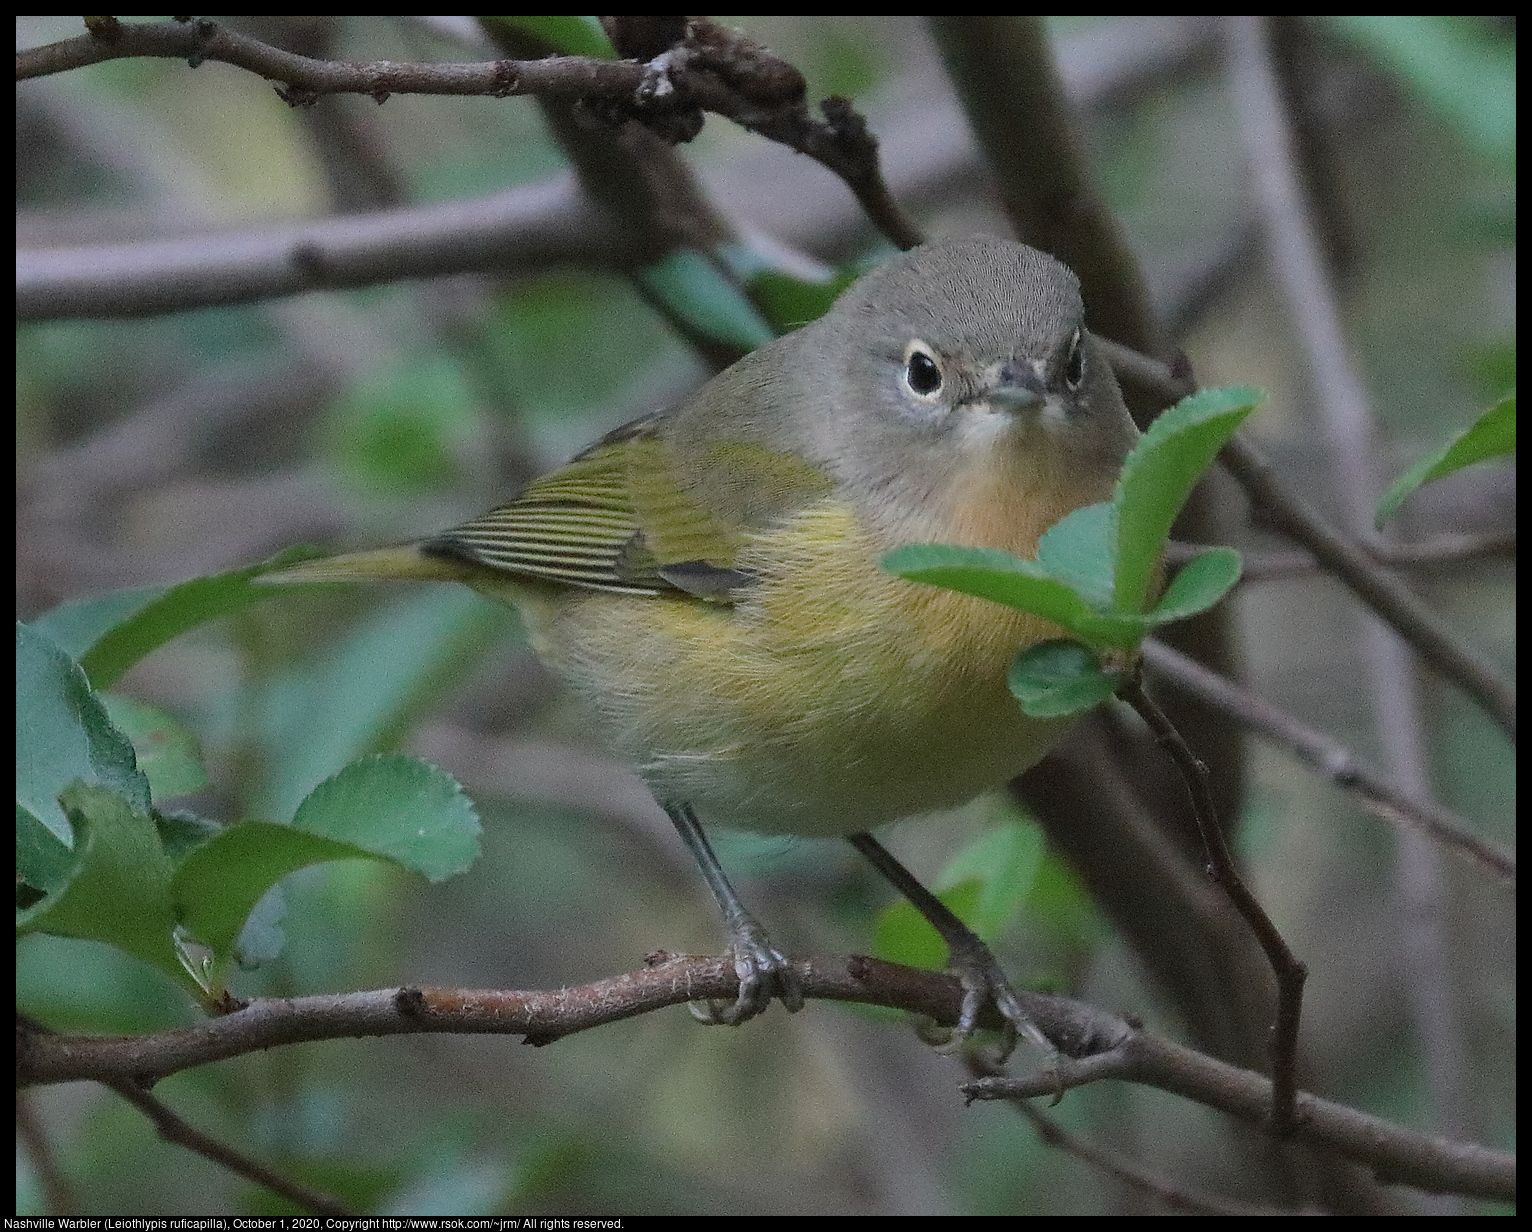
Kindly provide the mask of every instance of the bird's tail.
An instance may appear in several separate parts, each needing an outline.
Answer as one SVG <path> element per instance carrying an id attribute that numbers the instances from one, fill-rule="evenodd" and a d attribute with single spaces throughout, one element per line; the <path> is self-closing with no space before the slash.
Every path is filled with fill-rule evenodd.
<path id="1" fill-rule="evenodd" d="M 453 561 L 426 555 L 414 544 L 405 544 L 298 563 L 261 575 L 257 580 L 264 584 L 303 584 L 375 579 L 446 581 L 464 581 L 470 571 L 468 567 Z"/>

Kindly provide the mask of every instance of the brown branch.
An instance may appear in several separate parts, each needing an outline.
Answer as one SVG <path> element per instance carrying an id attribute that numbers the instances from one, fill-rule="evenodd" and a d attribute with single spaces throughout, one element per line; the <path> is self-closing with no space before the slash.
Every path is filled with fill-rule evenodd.
<path id="1" fill-rule="evenodd" d="M 1248 691 L 1163 644 L 1148 639 L 1141 648 L 1146 663 L 1250 729 L 1286 749 L 1357 800 L 1363 808 L 1391 824 L 1414 827 L 1460 855 L 1470 859 L 1495 878 L 1515 886 L 1516 857 L 1495 842 L 1475 834 L 1470 824 L 1434 800 L 1419 798 L 1363 765 L 1348 749 Z"/>
<path id="2" fill-rule="evenodd" d="M 1176 1211 L 1212 1215 L 1268 1215 L 1286 1212 L 1197 1193 L 1170 1181 L 1139 1164 L 1068 1131 L 1028 1100 L 1014 1098 L 1010 1103 L 1033 1127 L 1043 1144 L 1072 1156 L 1129 1188 L 1146 1194 Z M 973 1079 L 1008 1079 L 1003 1066 L 984 1050 L 970 1049 L 962 1058 Z"/>
<path id="3" fill-rule="evenodd" d="M 569 175 L 470 201 L 392 210 L 219 234 L 132 243 L 17 252 L 17 316 L 23 320 L 135 316 L 268 299 L 310 291 L 356 287 L 411 277 L 438 277 L 467 272 L 515 271 L 563 262 L 611 265 L 638 255 L 642 243 L 590 204 Z"/>
<path id="4" fill-rule="evenodd" d="M 448 64 L 319 60 L 288 52 L 210 21 L 128 24 L 118 22 L 69 40 L 17 53 L 18 81 L 116 59 L 140 57 L 184 59 L 194 68 L 209 60 L 230 64 L 282 84 L 277 93 L 291 106 L 309 106 L 329 94 L 364 94 L 381 103 L 394 94 L 507 97 L 533 95 L 543 99 L 583 105 L 610 120 L 634 117 L 670 142 L 691 140 L 701 128 L 703 111 L 711 111 L 815 159 L 844 181 L 876 227 L 902 249 L 920 242 L 920 233 L 895 203 L 879 170 L 876 142 L 863 119 L 845 99 L 825 100 L 823 121 L 814 119 L 807 109 L 803 77 L 795 68 L 735 33 L 701 17 L 688 22 L 685 42 L 649 63 L 570 56 Z"/>
<path id="5" fill-rule="evenodd" d="M 208 20 L 186 22 L 118 23 L 114 38 L 89 34 L 16 53 L 18 82 L 123 58 L 166 58 L 187 60 L 192 68 L 213 60 L 242 68 L 287 87 L 284 99 L 291 105 L 310 105 L 323 95 L 345 93 L 370 95 L 382 103 L 390 94 L 410 94 L 507 97 L 529 95 L 563 98 L 571 102 L 591 96 L 616 98 L 634 95 L 645 78 L 645 67 L 632 62 L 560 55 L 541 60 L 427 64 L 383 61 L 364 62 L 316 59 L 291 53 Z"/>
<path id="6" fill-rule="evenodd" d="M 18 1027 L 18 1084 L 27 1085 L 81 1080 L 130 1081 L 145 1087 L 182 1070 L 276 1046 L 330 1039 L 431 1033 L 523 1035 L 524 1042 L 541 1046 L 572 1034 L 673 1005 L 735 997 L 739 982 L 731 958 L 678 956 L 659 951 L 646 959 L 646 969 L 576 987 L 547 992 L 408 988 L 256 1001 L 233 1013 L 192 1026 L 139 1037 L 69 1037 Z M 879 1005 L 924 1016 L 946 1027 L 957 1023 L 965 994 L 956 976 L 913 969 L 861 956 L 799 960 L 794 964 L 806 997 Z M 1087 1056 L 1113 1046 L 1127 1028 L 1116 1017 L 1064 998 L 1019 992 L 1026 1011 L 1068 1057 Z M 980 1027 L 1000 1031 L 1005 1024 L 991 1005 L 981 1014 Z"/>
<path id="7" fill-rule="evenodd" d="M 1375 562 L 1357 542 L 1336 532 L 1310 507 L 1287 488 L 1245 434 L 1237 433 L 1220 453 L 1220 461 L 1243 488 L 1247 497 L 1274 529 L 1299 543 L 1435 668 L 1482 706 L 1515 742 L 1515 691 L 1483 656 L 1459 642 L 1410 590 Z M 1160 362 L 1108 341 L 1103 345 L 1114 371 L 1125 384 L 1152 391 L 1171 402 L 1193 392 L 1193 382 Z"/>
<path id="8" fill-rule="evenodd" d="M 17 1080 L 21 1086 L 87 1079 L 143 1087 L 171 1073 L 267 1048 L 330 1039 L 437 1033 L 522 1035 L 527 1043 L 545 1045 L 568 1034 L 691 1000 L 734 997 L 738 986 L 731 959 L 653 955 L 648 969 L 553 993 L 412 988 L 257 1001 L 233 1013 L 192 1026 L 140 1037 L 94 1037 L 53 1034 L 23 1020 L 18 1023 Z M 1259 1124 L 1271 1103 L 1267 1079 L 1143 1031 L 1122 1018 L 1068 998 L 1021 993 L 1027 1012 L 1071 1061 L 1026 1079 L 987 1079 L 964 1088 L 973 1099 L 1053 1097 L 1058 1090 L 1112 1077 L 1147 1084 Z M 1410 1130 L 1362 1112 L 1303 1094 L 1295 1133 L 1300 1142 L 1362 1162 L 1392 1182 L 1503 1200 L 1514 1199 L 1514 1156 Z M 906 968 L 864 957 L 809 959 L 794 963 L 806 996 L 875 1004 L 916 1013 L 950 1026 L 961 1012 L 963 990 L 955 976 Z M 981 1025 L 997 1030 L 1002 1025 L 990 1006 Z"/>
<path id="9" fill-rule="evenodd" d="M 1381 1182 L 1501 1201 L 1515 1201 L 1515 1155 L 1412 1130 L 1306 1093 L 1297 1096 L 1293 1141 L 1367 1165 Z M 1082 1063 L 1062 1066 L 1058 1073 L 1019 1078 L 984 1078 L 965 1085 L 964 1092 L 972 1099 L 1052 1099 L 1060 1082 L 1067 1088 L 1109 1077 L 1154 1087 L 1214 1108 L 1254 1125 L 1264 1124 L 1273 1103 L 1272 1081 L 1259 1074 L 1222 1062 L 1141 1029 L 1127 1034 L 1119 1045 Z"/>
<path id="10" fill-rule="evenodd" d="M 197 1129 L 160 1101 L 130 1081 L 115 1080 L 104 1083 L 139 1109 L 153 1124 L 158 1135 L 167 1142 L 181 1146 L 254 1183 L 265 1187 L 305 1210 L 336 1217 L 352 1217 L 357 1213 L 329 1194 L 292 1180 Z"/>
<path id="11" fill-rule="evenodd" d="M 1281 483 L 1268 463 L 1243 434 L 1236 434 L 1221 452 L 1220 459 L 1272 527 L 1303 546 L 1444 677 L 1456 685 L 1483 708 L 1514 743 L 1516 733 L 1515 690 L 1481 654 L 1457 640 L 1446 627 L 1404 584 L 1373 561 L 1357 543 L 1330 528 L 1310 507 Z"/>
<path id="12" fill-rule="evenodd" d="M 1192 801 L 1193 812 L 1208 858 L 1208 872 L 1233 903 L 1261 945 L 1277 981 L 1277 1013 L 1271 1041 L 1272 1074 L 1271 1128 L 1284 1137 L 1294 1129 L 1294 1102 L 1297 1091 L 1297 1041 L 1307 967 L 1297 959 L 1253 893 L 1242 880 L 1218 823 L 1206 767 L 1195 757 L 1175 727 L 1143 689 L 1140 677 L 1135 673 L 1119 693 L 1137 711 L 1180 770 Z"/>
<path id="13" fill-rule="evenodd" d="M 374 285 L 395 280 L 503 270 L 521 273 L 552 265 L 584 263 L 628 269 L 658 255 L 657 238 L 618 223 L 622 217 L 597 208 L 569 175 L 450 205 L 403 208 L 218 233 L 75 247 L 39 246 L 35 228 L 22 222 L 17 261 L 17 314 L 23 320 L 137 316 L 273 298 L 317 289 Z M 774 145 L 750 145 L 702 175 L 710 199 L 782 240 L 816 249 L 843 250 L 866 229 L 865 213 L 830 181 Z M 1065 80 L 1077 107 L 1098 107 L 1201 58 L 1207 43 L 1205 24 L 1185 19 L 1142 19 L 1125 24 L 1126 45 L 1103 57 L 1094 40 L 1070 41 L 1060 48 Z M 953 104 L 923 101 L 881 114 L 882 150 L 901 199 L 934 204 L 971 188 L 980 172 L 977 157 Z"/>

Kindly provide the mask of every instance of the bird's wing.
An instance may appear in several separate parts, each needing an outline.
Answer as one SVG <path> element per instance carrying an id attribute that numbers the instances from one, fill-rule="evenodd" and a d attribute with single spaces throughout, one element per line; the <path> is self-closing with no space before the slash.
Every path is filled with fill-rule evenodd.
<path id="1" fill-rule="evenodd" d="M 493 569 L 510 575 L 572 586 L 638 595 L 687 594 L 701 600 L 726 603 L 753 578 L 733 566 L 751 528 L 746 521 L 702 504 L 677 478 L 661 436 L 663 416 L 648 416 L 610 432 L 566 465 L 533 482 L 517 499 L 418 545 L 424 554 Z M 712 460 L 714 480 L 729 481 Z M 792 465 L 778 465 L 777 471 L 792 471 Z M 815 485 L 800 480 L 805 493 Z"/>

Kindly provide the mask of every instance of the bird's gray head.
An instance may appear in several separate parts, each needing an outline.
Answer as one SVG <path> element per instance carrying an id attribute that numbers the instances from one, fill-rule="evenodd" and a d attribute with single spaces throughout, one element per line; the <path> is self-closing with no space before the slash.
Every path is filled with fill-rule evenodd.
<path id="1" fill-rule="evenodd" d="M 822 396 L 808 399 L 818 423 L 803 425 L 821 444 L 821 457 L 856 468 L 865 482 L 880 483 L 896 471 L 934 484 L 976 453 L 1039 448 L 1085 457 L 1122 459 L 1136 435 L 1111 372 L 1085 328 L 1078 279 L 1053 257 L 1019 243 L 979 236 L 929 243 L 893 259 L 852 286 L 822 320 L 804 331 L 817 333 L 812 352 L 830 359 L 825 371 L 807 375 Z"/>

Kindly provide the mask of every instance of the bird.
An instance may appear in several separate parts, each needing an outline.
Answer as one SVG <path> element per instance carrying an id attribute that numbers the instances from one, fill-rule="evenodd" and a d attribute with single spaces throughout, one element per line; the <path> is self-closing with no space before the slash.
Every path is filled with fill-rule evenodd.
<path id="1" fill-rule="evenodd" d="M 612 747 L 631 763 L 673 822 L 721 907 L 739 987 L 734 1003 L 708 1009 L 709 1020 L 738 1025 L 779 999 L 792 1011 L 804 1003 L 796 973 L 734 890 L 707 838 L 706 825 L 810 837 L 846 837 L 939 929 L 965 993 L 955 1038 L 966 1039 L 989 1001 L 1005 1020 L 1009 1048 L 1019 1031 L 1047 1048 L 989 950 L 870 835 L 877 825 L 957 807 L 1030 768 L 1066 733 L 1069 720 L 1028 718 L 1006 687 L 1007 668 L 1018 653 L 1063 632 L 1044 618 L 889 574 L 879 562 L 898 545 L 939 542 L 1034 556 L 1042 532 L 1075 509 L 1106 500 L 1138 434 L 1099 343 L 1086 328 L 1078 278 L 1057 259 L 1016 241 L 975 236 L 932 241 L 891 258 L 853 283 L 822 316 L 746 355 L 675 407 L 623 424 L 492 512 L 415 542 L 305 562 L 266 576 L 278 584 L 376 578 L 457 581 L 520 609 L 534 651 L 589 705 Z"/>

